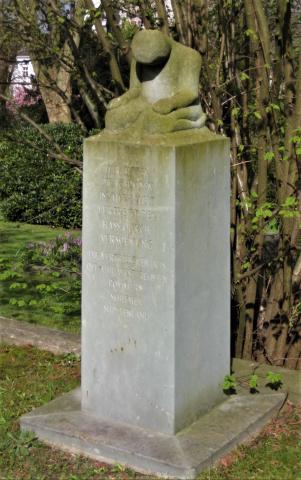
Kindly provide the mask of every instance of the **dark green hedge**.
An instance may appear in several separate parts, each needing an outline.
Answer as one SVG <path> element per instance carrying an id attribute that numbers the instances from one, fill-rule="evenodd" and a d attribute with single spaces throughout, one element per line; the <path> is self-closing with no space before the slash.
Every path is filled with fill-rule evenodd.
<path id="1" fill-rule="evenodd" d="M 13 221 L 42 224 L 72 228 L 81 226 L 81 175 L 75 168 L 60 160 L 53 160 L 49 154 L 54 148 L 32 127 L 24 126 L 11 131 L 0 139 L 0 207 L 3 217 L 8 220 Z M 83 138 L 79 126 L 72 124 L 49 124 L 43 126 L 65 153 L 72 158 L 81 159 Z"/>

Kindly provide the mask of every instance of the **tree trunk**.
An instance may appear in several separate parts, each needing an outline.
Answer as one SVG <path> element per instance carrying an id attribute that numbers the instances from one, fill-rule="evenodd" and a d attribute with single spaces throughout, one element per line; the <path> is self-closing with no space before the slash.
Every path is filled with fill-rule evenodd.
<path id="1" fill-rule="evenodd" d="M 51 80 L 63 94 L 65 96 L 70 100 L 71 94 L 70 74 L 61 67 L 58 69 L 54 67 L 47 69 L 37 62 L 33 62 L 34 71 L 40 87 L 41 95 L 45 105 L 48 117 L 50 123 L 72 123 L 72 118 L 70 108 L 62 96 L 52 86 L 49 82 L 49 76 Z"/>

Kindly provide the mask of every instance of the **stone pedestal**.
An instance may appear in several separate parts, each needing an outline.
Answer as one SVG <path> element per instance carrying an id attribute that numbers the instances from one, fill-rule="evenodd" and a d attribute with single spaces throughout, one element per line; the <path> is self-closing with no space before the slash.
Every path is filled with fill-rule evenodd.
<path id="1" fill-rule="evenodd" d="M 148 137 L 135 142 L 124 135 L 101 134 L 85 141 L 84 171 L 83 282 L 82 336 L 82 387 L 21 418 L 21 429 L 34 431 L 42 440 L 73 452 L 86 454 L 101 461 L 122 463 L 141 471 L 185 479 L 195 478 L 199 470 L 208 466 L 251 432 L 260 427 L 283 402 L 284 395 L 238 396 L 220 403 L 223 377 L 230 369 L 230 287 L 229 204 L 230 196 L 228 140 L 214 135 L 205 130 Z"/>
<path id="2" fill-rule="evenodd" d="M 222 382 L 230 367 L 230 321 L 229 208 L 230 192 L 228 139 L 211 134 L 207 129 L 146 138 L 136 143 L 118 135 L 98 135 L 85 142 L 83 255 L 82 338 L 82 409 L 94 415 L 109 418 L 164 433 L 173 434 L 191 423 L 221 398 Z"/>

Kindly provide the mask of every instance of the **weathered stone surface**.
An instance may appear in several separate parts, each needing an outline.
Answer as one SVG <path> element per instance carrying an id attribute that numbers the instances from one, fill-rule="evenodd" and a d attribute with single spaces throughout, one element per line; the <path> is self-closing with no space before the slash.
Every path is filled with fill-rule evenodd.
<path id="1" fill-rule="evenodd" d="M 105 120 L 107 131 L 120 131 L 125 130 L 138 137 L 144 132 L 152 134 L 199 128 L 204 127 L 206 118 L 200 105 L 198 92 L 201 63 L 201 57 L 198 52 L 175 41 L 158 30 L 141 30 L 135 36 L 132 43 L 132 50 L 133 58 L 131 67 L 130 88 L 126 93 L 110 102 Z"/>
<path id="2" fill-rule="evenodd" d="M 80 403 L 80 391 L 76 390 L 59 398 L 21 418 L 21 426 L 23 430 L 34 431 L 40 439 L 75 453 L 85 454 L 97 460 L 112 463 L 117 462 L 126 465 L 144 473 L 148 473 L 180 479 L 194 479 L 200 470 L 210 466 L 218 459 L 240 442 L 250 440 L 253 433 L 257 432 L 280 408 L 285 398 L 285 394 L 247 395 L 235 396 L 226 400 L 190 426 L 176 435 L 165 435 L 106 419 L 96 418 L 82 411 Z"/>
<path id="3" fill-rule="evenodd" d="M 229 155 L 227 139 L 215 135 L 205 130 L 150 137 L 134 142 L 126 137 L 102 134 L 87 140 L 85 146 L 83 251 L 82 354 L 82 408 L 95 416 L 105 417 L 166 433 L 174 433 L 192 422 L 201 413 L 220 400 L 221 384 L 230 367 L 230 277 L 229 254 Z"/>
<path id="4" fill-rule="evenodd" d="M 22 346 L 31 345 L 42 350 L 48 350 L 55 354 L 68 353 L 74 353 L 80 356 L 81 347 L 80 342 L 80 335 L 66 332 L 33 324 L 26 322 L 4 317 L 0 317 L 0 343 L 12 344 Z M 266 375 L 268 371 L 272 371 L 276 373 L 280 373 L 283 381 L 281 392 L 286 392 L 289 400 L 297 405 L 301 403 L 301 370 L 291 370 L 286 368 L 257 363 L 257 362 L 233 358 L 232 365 L 233 372 L 238 381 L 242 381 L 249 377 L 254 371 L 258 375 L 259 391 L 267 394 L 271 390 L 265 388 L 266 382 Z"/>
<path id="5" fill-rule="evenodd" d="M 3 343 L 24 346 L 31 345 L 42 350 L 48 350 L 55 354 L 68 353 L 73 353 L 80 355 L 81 348 L 80 341 L 80 335 L 65 332 L 50 328 L 44 327 L 26 322 L 4 317 L 0 317 L 0 342 Z M 243 381 L 251 375 L 254 371 L 258 375 L 259 391 L 267 394 L 271 390 L 265 388 L 266 382 L 266 375 L 268 371 L 272 371 L 276 373 L 280 373 L 283 381 L 281 392 L 286 392 L 288 400 L 296 404 L 301 404 L 301 370 L 291 370 L 286 368 L 262 364 L 249 360 L 233 358 L 232 367 L 235 376 L 239 382 Z"/>

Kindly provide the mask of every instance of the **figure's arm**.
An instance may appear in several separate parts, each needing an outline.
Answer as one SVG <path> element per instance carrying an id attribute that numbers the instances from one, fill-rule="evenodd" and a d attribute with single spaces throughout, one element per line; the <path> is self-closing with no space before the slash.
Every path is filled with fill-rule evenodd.
<path id="1" fill-rule="evenodd" d="M 131 67 L 130 82 L 130 86 L 129 90 L 122 95 L 118 97 L 113 99 L 108 105 L 107 109 L 109 110 L 122 106 L 126 104 L 130 101 L 138 97 L 141 91 L 141 85 L 136 75 L 136 62 L 132 61 Z"/>
<path id="2" fill-rule="evenodd" d="M 110 101 L 108 105 L 107 110 L 111 110 L 115 108 L 117 108 L 126 104 L 133 99 L 139 96 L 140 92 L 140 88 L 137 87 L 133 89 L 131 87 L 127 92 L 120 96 Z"/>
<path id="3" fill-rule="evenodd" d="M 173 52 L 170 59 L 173 63 L 173 68 L 171 71 L 173 78 L 171 83 L 173 83 L 175 77 L 177 86 L 175 93 L 168 98 L 159 100 L 153 104 L 153 110 L 158 113 L 163 114 L 167 114 L 174 110 L 175 110 L 189 106 L 198 99 L 199 79 L 201 64 L 201 57 L 199 53 L 194 50 L 174 42 Z"/>
<path id="4" fill-rule="evenodd" d="M 165 99 L 161 99 L 154 103 L 152 107 L 155 112 L 162 114 L 167 114 L 174 110 L 181 108 L 186 107 L 192 104 L 198 97 L 195 92 L 189 89 L 183 89 L 172 96 Z"/>

